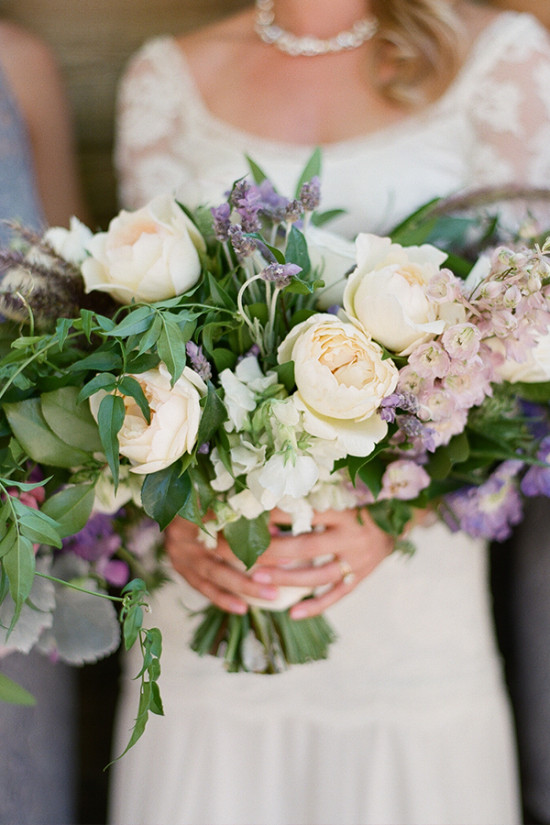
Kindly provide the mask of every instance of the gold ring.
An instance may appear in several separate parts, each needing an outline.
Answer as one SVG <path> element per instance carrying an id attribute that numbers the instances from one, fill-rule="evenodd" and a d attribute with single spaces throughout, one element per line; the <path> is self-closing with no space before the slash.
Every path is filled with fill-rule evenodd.
<path id="1" fill-rule="evenodd" d="M 342 583 L 346 585 L 350 585 L 354 583 L 356 576 L 352 569 L 350 565 L 346 560 L 339 558 L 338 561 L 341 573 L 342 579 Z"/>

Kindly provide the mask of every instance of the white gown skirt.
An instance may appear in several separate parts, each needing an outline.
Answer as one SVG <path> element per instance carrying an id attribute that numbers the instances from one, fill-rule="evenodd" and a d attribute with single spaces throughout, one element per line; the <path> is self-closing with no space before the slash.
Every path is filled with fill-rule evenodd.
<path id="1" fill-rule="evenodd" d="M 152 717 L 140 742 L 113 768 L 110 822 L 114 825 L 455 825 L 510 825 L 520 822 L 514 742 L 510 714 L 494 642 L 486 578 L 486 553 L 483 545 L 438 524 L 413 531 L 417 552 L 411 559 L 394 553 L 350 595 L 326 612 L 338 635 L 328 660 L 295 667 L 280 675 L 226 674 L 220 660 L 199 657 L 187 648 L 195 621 L 189 618 L 189 608 L 197 608 L 197 594 L 180 580 L 160 590 L 150 622 L 162 628 L 164 643 L 160 684 L 166 716 Z M 130 679 L 140 669 L 137 658 L 128 657 L 114 748 L 118 754 L 126 744 L 137 708 L 137 684 Z"/>

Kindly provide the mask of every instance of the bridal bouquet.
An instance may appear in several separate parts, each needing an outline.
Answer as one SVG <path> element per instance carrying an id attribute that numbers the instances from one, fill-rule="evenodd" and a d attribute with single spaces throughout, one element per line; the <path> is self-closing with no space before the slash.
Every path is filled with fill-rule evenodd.
<path id="1" fill-rule="evenodd" d="M 78 643 L 91 619 L 75 593 L 91 604 L 92 596 L 71 590 L 72 613 L 61 612 L 60 581 L 109 597 L 108 584 L 121 585 L 132 568 L 136 576 L 121 595 L 125 644 L 139 641 L 145 656 L 136 738 L 149 710 L 162 712 L 158 690 L 160 634 L 140 627 L 146 587 L 161 582 L 160 533 L 177 514 L 197 524 L 206 546 L 214 547 L 221 531 L 241 565 L 250 570 L 270 544 L 272 510 L 285 512 L 292 534 L 310 531 L 316 510 L 364 508 L 404 551 L 411 549 L 405 534 L 415 509 L 430 506 L 454 528 L 489 538 L 502 538 L 520 517 L 522 495 L 547 494 L 549 478 L 546 416 L 531 404 L 550 398 L 548 245 L 498 249 L 478 261 L 465 281 L 445 267 L 446 253 L 429 244 L 411 246 L 365 233 L 354 245 L 320 228 L 329 215 L 319 212 L 318 154 L 313 155 L 292 199 L 281 196 L 252 162 L 253 182 L 238 180 L 220 207 L 191 209 L 165 196 L 134 212 L 120 212 L 107 231 L 93 234 L 75 220 L 70 230 L 50 229 L 39 239 L 24 233 L 22 249 L 2 254 L 7 273 L 3 281 L 0 310 L 8 320 L 1 326 L 0 397 L 0 599 L 7 647 L 30 616 L 40 648 L 69 659 L 62 642 L 67 622 Z M 333 635 L 324 617 L 292 622 L 285 608 L 306 594 L 291 592 L 275 605 L 252 605 L 246 616 L 228 615 L 212 605 L 205 610 L 192 644 L 198 652 L 224 656 L 227 669 L 275 672 L 287 665 L 325 657 Z M 103 650 L 117 646 L 111 630 Z"/>

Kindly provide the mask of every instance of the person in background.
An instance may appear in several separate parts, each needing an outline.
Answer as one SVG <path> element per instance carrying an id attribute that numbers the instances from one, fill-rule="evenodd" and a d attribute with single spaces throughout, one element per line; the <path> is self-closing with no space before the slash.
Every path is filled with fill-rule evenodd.
<path id="1" fill-rule="evenodd" d="M 370 521 L 359 526 L 353 512 L 327 513 L 317 519 L 324 530 L 293 538 L 276 538 L 250 578 L 234 569 L 224 540 L 211 553 L 198 541 L 196 528 L 177 518 L 167 530 L 166 546 L 177 574 L 155 599 L 154 618 L 164 635 L 162 684 L 167 719 L 152 718 L 142 739 L 115 768 L 111 820 L 118 825 L 169 822 L 173 825 L 298 825 L 397 825 L 490 825 L 520 822 L 514 744 L 490 615 L 485 547 L 461 534 L 450 535 L 441 523 L 423 523 L 410 532 L 417 549 L 411 560 L 392 553 L 391 543 Z M 175 192 L 181 200 L 219 204 L 229 183 L 246 172 L 245 152 L 255 160 L 282 193 L 290 194 L 314 146 L 323 148 L 323 209 L 346 208 L 334 228 L 351 237 L 362 230 L 382 234 L 427 200 L 473 186 L 536 183 L 550 174 L 550 143 L 544 139 L 550 106 L 543 79 L 550 74 L 549 39 L 532 16 L 498 12 L 466 2 L 427 0 L 260 0 L 251 8 L 186 37 L 164 37 L 148 43 L 130 65 L 122 83 L 117 155 L 122 205 L 136 208 L 163 191 Z M 326 610 L 339 635 L 327 661 L 297 667 L 276 676 L 224 673 L 220 661 L 199 658 L 187 648 L 194 627 L 189 610 L 204 605 L 204 597 L 237 614 L 247 610 L 246 597 L 274 598 L 281 585 L 323 587 L 324 593 L 292 608 L 294 619 Z M 124 680 L 116 751 L 126 741 L 136 703 L 129 677 Z M 354 47 L 313 57 L 305 54 L 305 35 L 317 45 L 337 36 Z M 290 55 L 264 37 L 273 18 L 296 49 Z M 277 562 L 289 555 L 306 563 L 291 571 Z M 325 565 L 313 566 L 312 558 L 333 556 Z M 140 668 L 130 663 L 129 676 Z"/>
<path id="2" fill-rule="evenodd" d="M 7 221 L 17 221 L 29 228 L 39 230 L 46 224 L 68 225 L 70 216 L 76 214 L 84 220 L 86 216 L 78 181 L 69 108 L 58 69 L 49 48 L 32 34 L 3 19 L 0 23 L 0 245 L 5 246 L 10 242 L 11 231 Z M 7 825 L 74 825 L 76 780 L 76 684 L 73 672 L 66 666 L 54 663 L 38 653 L 27 655 L 12 652 L 0 657 L 0 672 L 23 686 L 36 697 L 36 706 L 31 708 L 0 703 L 0 824 Z"/>

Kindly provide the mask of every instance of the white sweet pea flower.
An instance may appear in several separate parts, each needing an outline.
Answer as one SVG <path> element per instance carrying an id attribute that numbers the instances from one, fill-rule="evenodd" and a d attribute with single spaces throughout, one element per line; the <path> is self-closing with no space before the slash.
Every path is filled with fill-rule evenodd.
<path id="1" fill-rule="evenodd" d="M 255 393 L 229 369 L 226 369 L 221 372 L 219 377 L 221 385 L 224 391 L 224 403 L 226 407 L 229 420 L 224 424 L 227 430 L 235 430 L 238 432 L 244 430 L 248 421 L 248 416 L 256 407 L 256 402 Z"/>
<path id="2" fill-rule="evenodd" d="M 280 454 L 276 454 L 270 458 L 256 476 L 259 485 L 273 494 L 279 500 L 286 496 L 293 498 L 301 498 L 307 495 L 312 489 L 319 477 L 319 471 L 315 462 L 310 456 L 293 455 L 290 459 Z"/>
<path id="3" fill-rule="evenodd" d="M 324 282 L 324 287 L 316 291 L 317 305 L 320 309 L 324 310 L 333 305 L 341 305 L 347 280 L 347 274 L 355 265 L 355 246 L 354 242 L 321 228 L 309 225 L 306 231 L 306 238 L 308 246 L 308 251 L 312 267 Z"/>
<path id="4" fill-rule="evenodd" d="M 390 351 L 403 355 L 409 354 L 415 346 L 443 332 L 447 323 L 445 319 L 445 305 L 429 296 L 427 288 L 431 278 L 436 275 L 447 255 L 431 245 L 404 248 L 388 239 L 369 234 L 360 234 L 356 241 L 357 268 L 349 278 L 344 294 L 344 308 L 349 318 Z"/>
<path id="5" fill-rule="evenodd" d="M 267 388 L 277 382 L 277 376 L 275 372 L 270 371 L 265 375 L 261 369 L 258 360 L 256 356 L 247 356 L 238 363 L 235 370 L 235 374 L 237 378 L 255 392 L 260 393 L 264 392 Z"/>
<path id="6" fill-rule="evenodd" d="M 122 303 L 129 303 L 134 299 L 151 302 L 170 298 L 183 293 L 195 284 L 200 277 L 201 267 L 198 250 L 205 250 L 205 242 L 197 229 L 171 196 L 159 196 L 143 208 L 133 212 L 123 210 L 111 221 L 108 231 L 95 234 L 87 245 L 90 256 L 82 263 L 82 272 L 87 292 L 96 290 L 108 292 L 114 299 Z"/>
<path id="7" fill-rule="evenodd" d="M 87 256 L 87 246 L 93 237 L 92 231 L 74 216 L 70 220 L 69 230 L 63 227 L 51 227 L 45 232 L 44 239 L 51 247 L 56 254 L 75 266 L 79 267 Z"/>
<path id="8" fill-rule="evenodd" d="M 387 433 L 387 424 L 377 415 L 381 400 L 394 391 L 399 374 L 391 358 L 383 360 L 381 348 L 356 326 L 330 315 L 316 314 L 295 327 L 280 345 L 278 352 L 279 363 L 294 360 L 297 391 L 292 397 L 297 408 L 302 414 L 303 427 L 309 434 L 334 442 L 334 459 L 346 454 L 367 456 Z"/>

